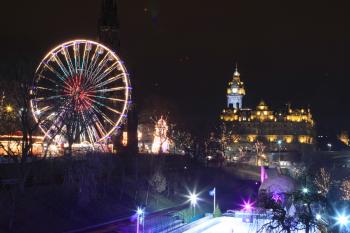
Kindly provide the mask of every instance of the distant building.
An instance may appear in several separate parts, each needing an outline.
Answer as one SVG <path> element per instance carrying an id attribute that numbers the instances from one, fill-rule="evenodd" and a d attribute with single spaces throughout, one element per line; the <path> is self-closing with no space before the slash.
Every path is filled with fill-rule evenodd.
<path id="1" fill-rule="evenodd" d="M 247 147 L 257 142 L 262 142 L 266 147 L 265 152 L 278 151 L 309 151 L 314 150 L 315 136 L 314 121 L 310 109 L 293 109 L 289 106 L 282 111 L 273 111 L 263 100 L 253 109 L 244 107 L 243 103 L 243 99 L 246 93 L 244 85 L 240 78 L 237 65 L 231 82 L 229 82 L 227 90 L 227 106 L 222 112 L 221 119 L 225 128 L 225 135 L 228 139 L 227 154 L 230 150 L 233 154 L 241 147 Z"/>

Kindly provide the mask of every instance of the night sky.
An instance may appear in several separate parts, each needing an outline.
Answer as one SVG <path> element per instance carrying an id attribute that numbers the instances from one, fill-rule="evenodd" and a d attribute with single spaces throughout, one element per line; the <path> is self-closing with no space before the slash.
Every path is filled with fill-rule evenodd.
<path id="1" fill-rule="evenodd" d="M 228 0 L 224 1 L 186 0 L 169 1 L 161 0 L 119 0 L 119 13 L 121 32 L 121 55 L 129 71 L 137 93 L 137 99 L 139 103 L 151 96 L 158 96 L 167 103 L 172 111 L 169 118 L 179 119 L 198 127 L 217 119 L 221 110 L 226 104 L 225 90 L 234 70 L 234 63 L 238 62 L 242 80 L 245 84 L 247 93 L 243 103 L 245 107 L 254 107 L 262 98 L 274 109 L 282 108 L 289 102 L 296 107 L 305 107 L 310 106 L 321 133 L 338 133 L 341 129 L 350 130 L 349 92 L 350 62 L 350 16 L 346 2 L 334 1 L 271 1 Z M 66 40 L 83 37 L 97 40 L 97 24 L 100 13 L 100 0 L 62 0 L 56 1 L 32 0 L 30 1 L 5 1 L 0 8 L 0 40 L 2 45 L 0 62 L 5 65 L 9 58 L 26 57 L 37 63 L 50 48 Z"/>

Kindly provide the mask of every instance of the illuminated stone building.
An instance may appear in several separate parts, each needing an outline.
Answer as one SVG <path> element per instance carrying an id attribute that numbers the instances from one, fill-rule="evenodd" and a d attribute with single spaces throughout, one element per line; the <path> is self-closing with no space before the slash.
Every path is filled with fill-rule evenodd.
<path id="1" fill-rule="evenodd" d="M 289 106 L 282 111 L 273 111 L 263 100 L 253 109 L 244 107 L 243 102 L 243 98 L 246 93 L 244 85 L 240 78 L 240 75 L 236 65 L 236 69 L 233 75 L 232 81 L 229 82 L 227 90 L 227 107 L 222 111 L 221 118 L 225 126 L 225 132 L 229 142 L 228 150 L 235 151 L 239 147 L 251 145 L 258 141 L 266 144 L 266 151 L 298 151 L 298 152 L 314 150 L 314 123 L 310 109 L 293 109 Z"/>

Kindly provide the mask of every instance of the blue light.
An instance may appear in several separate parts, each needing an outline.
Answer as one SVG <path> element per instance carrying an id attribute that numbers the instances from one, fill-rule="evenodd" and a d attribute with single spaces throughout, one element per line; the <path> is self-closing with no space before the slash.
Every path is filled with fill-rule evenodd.
<path id="1" fill-rule="evenodd" d="M 321 214 L 317 213 L 319 214 L 316 214 L 316 218 L 315 216 L 316 220 L 321 220 L 322 217 Z"/>
<path id="2" fill-rule="evenodd" d="M 194 206 L 197 204 L 198 199 L 198 195 L 194 193 L 190 193 L 189 198 L 191 205 Z"/>
<path id="3" fill-rule="evenodd" d="M 343 214 L 339 215 L 336 217 L 337 224 L 341 226 L 344 226 L 349 224 L 349 216 L 346 216 Z"/>
<path id="4" fill-rule="evenodd" d="M 136 212 L 138 216 L 144 215 L 143 214 L 144 212 L 142 208 L 138 207 Z"/>
<path id="5" fill-rule="evenodd" d="M 309 192 L 308 188 L 304 187 L 302 190 L 303 194 L 304 192 L 305 194 Z"/>

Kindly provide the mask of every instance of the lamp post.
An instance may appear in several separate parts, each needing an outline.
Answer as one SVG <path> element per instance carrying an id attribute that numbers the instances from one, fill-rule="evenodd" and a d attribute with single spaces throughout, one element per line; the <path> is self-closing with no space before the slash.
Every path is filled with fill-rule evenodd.
<path id="1" fill-rule="evenodd" d="M 279 167 L 281 164 L 280 165 L 281 162 L 281 157 L 280 159 L 281 155 L 280 151 L 281 151 L 282 140 L 278 140 L 277 142 L 278 146 L 278 150 L 279 162 Z"/>
<path id="2" fill-rule="evenodd" d="M 190 193 L 189 198 L 190 203 L 192 208 L 193 208 L 193 214 L 195 217 L 195 207 L 197 203 L 198 199 L 198 194 L 192 193 Z"/>
<path id="3" fill-rule="evenodd" d="M 140 231 L 140 223 L 143 218 L 144 212 L 144 210 L 140 207 L 138 207 L 136 212 L 137 216 L 137 222 L 136 233 L 139 233 Z"/>
<path id="4" fill-rule="evenodd" d="M 213 214 L 214 214 L 216 207 L 216 189 L 214 186 L 213 190 L 209 191 L 209 195 L 213 197 Z"/>

